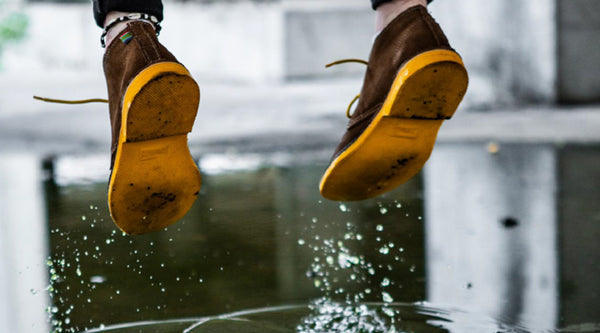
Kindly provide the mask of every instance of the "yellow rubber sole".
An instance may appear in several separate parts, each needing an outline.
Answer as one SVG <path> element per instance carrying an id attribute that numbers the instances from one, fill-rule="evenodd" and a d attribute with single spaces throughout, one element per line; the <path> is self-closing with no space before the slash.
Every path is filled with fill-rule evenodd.
<path id="1" fill-rule="evenodd" d="M 381 109 L 364 132 L 332 161 L 321 180 L 320 189 L 322 196 L 328 199 L 342 201 L 354 201 L 372 198 L 387 192 L 406 182 L 420 171 L 432 152 L 439 129 L 444 119 L 449 119 L 457 109 L 466 91 L 468 84 L 468 75 L 460 56 L 454 52 L 446 50 L 435 50 L 422 53 L 409 61 L 400 69 Z"/>
<path id="2" fill-rule="evenodd" d="M 116 225 L 124 232 L 130 234 L 141 234 L 160 230 L 180 220 L 190 209 L 199 193 L 201 182 L 201 176 L 188 148 L 187 133 L 191 132 L 197 113 L 200 95 L 199 88 L 186 69 L 180 63 L 164 62 L 149 66 L 134 78 L 125 92 L 122 109 L 121 128 L 115 161 L 109 184 L 108 202 L 111 215 Z"/>

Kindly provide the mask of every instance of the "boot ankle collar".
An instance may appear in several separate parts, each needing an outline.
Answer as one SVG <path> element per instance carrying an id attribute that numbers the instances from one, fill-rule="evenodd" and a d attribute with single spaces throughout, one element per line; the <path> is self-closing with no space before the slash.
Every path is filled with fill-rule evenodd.
<path id="1" fill-rule="evenodd" d="M 127 21 L 136 20 L 144 21 L 149 23 L 153 25 L 157 36 L 160 34 L 161 28 L 160 22 L 155 16 L 143 13 L 130 13 L 130 14 L 123 16 L 118 17 L 110 21 L 105 27 L 101 35 L 101 44 L 102 48 L 106 48 L 106 40 L 105 40 L 109 30 L 119 23 Z"/>

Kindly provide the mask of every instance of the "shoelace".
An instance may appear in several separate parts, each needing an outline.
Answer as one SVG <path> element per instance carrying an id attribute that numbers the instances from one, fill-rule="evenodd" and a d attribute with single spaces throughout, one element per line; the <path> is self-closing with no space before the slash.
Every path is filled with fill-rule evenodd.
<path id="1" fill-rule="evenodd" d="M 78 100 L 64 100 L 58 99 L 48 98 L 37 96 L 33 96 L 34 99 L 42 101 L 51 103 L 70 104 L 74 104 L 99 103 L 108 103 L 108 99 L 97 98 Z M 336 61 L 330 63 L 325 66 L 327 68 L 341 64 L 348 63 L 360 63 L 365 65 L 369 65 L 367 61 L 360 59 L 350 58 Z M 360 94 L 357 94 L 352 100 L 348 106 L 346 113 L 347 118 L 351 118 L 350 110 L 356 101 L 360 98 Z"/>
<path id="2" fill-rule="evenodd" d="M 350 59 L 344 59 L 336 61 L 330 63 L 325 66 L 327 68 L 337 65 L 347 63 L 360 63 L 368 66 L 368 62 L 364 60 L 360 59 L 352 58 L 348 58 Z M 348 106 L 346 113 L 347 118 L 352 118 L 352 114 L 350 112 L 354 103 L 360 98 L 360 94 L 359 92 L 352 100 Z"/>
<path id="3" fill-rule="evenodd" d="M 108 103 L 108 99 L 97 98 L 78 100 L 64 100 L 48 98 L 36 96 L 33 96 L 34 99 L 39 100 L 45 102 L 53 103 L 68 104 L 77 104 L 96 103 Z"/>

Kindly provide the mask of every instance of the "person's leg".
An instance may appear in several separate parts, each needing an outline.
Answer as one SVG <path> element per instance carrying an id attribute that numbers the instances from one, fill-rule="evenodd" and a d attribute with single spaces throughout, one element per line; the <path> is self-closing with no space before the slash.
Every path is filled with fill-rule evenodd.
<path id="1" fill-rule="evenodd" d="M 325 198 L 344 201 L 361 200 L 377 196 L 393 189 L 407 181 L 420 171 L 431 153 L 441 123 L 452 116 L 466 92 L 468 77 L 460 56 L 451 48 L 442 30 L 429 14 L 424 0 L 373 0 L 373 6 L 376 11 L 377 33 L 368 62 L 359 101 L 352 115 L 348 114 L 350 119 L 346 130 L 320 183 L 320 191 Z M 357 60 L 350 59 L 333 64 Z"/>
<path id="2" fill-rule="evenodd" d="M 375 17 L 375 26 L 376 32 L 380 32 L 395 18 L 400 14 L 409 8 L 419 5 L 426 7 L 428 2 L 427 0 L 388 0 L 384 1 L 380 0 L 372 0 L 373 8 L 376 12 Z"/>
<path id="3" fill-rule="evenodd" d="M 93 0 L 93 6 L 94 18 L 98 26 L 103 28 L 106 20 L 107 15 L 111 12 L 143 13 L 157 17 L 159 21 L 163 21 L 163 5 L 161 0 Z"/>
<path id="4" fill-rule="evenodd" d="M 392 2 L 396 2 L 398 0 L 371 0 L 372 8 L 373 10 L 377 10 L 380 5 L 386 3 Z M 426 0 L 427 3 L 430 3 L 434 0 Z"/>
<path id="5" fill-rule="evenodd" d="M 120 1 L 96 0 L 94 4 L 94 15 L 96 23 L 106 31 L 106 49 L 103 62 L 108 91 L 109 108 L 112 131 L 111 162 L 111 175 L 109 181 L 108 200 L 111 216 L 118 227 L 127 233 L 138 234 L 159 230 L 181 219 L 187 212 L 199 194 L 200 184 L 200 175 L 187 147 L 187 135 L 191 130 L 195 119 L 199 101 L 199 88 L 187 70 L 158 40 L 157 33 L 162 15 L 162 4 L 160 0 L 124 0 Z"/>
<path id="6" fill-rule="evenodd" d="M 151 16 L 158 23 L 163 20 L 163 7 L 162 0 L 93 0 L 93 8 L 94 18 L 97 25 L 102 28 L 106 28 L 110 23 L 119 18 L 124 17 L 131 13 L 142 13 Z M 106 36 L 103 36 L 103 45 L 108 45 L 119 33 L 125 29 L 127 22 L 123 22 L 112 25 L 110 29 L 105 32 Z"/>

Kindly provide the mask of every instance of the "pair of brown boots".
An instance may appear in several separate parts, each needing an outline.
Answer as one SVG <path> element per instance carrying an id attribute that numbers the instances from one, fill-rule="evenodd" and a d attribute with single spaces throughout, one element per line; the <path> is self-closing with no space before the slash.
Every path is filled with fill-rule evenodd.
<path id="1" fill-rule="evenodd" d="M 371 198 L 393 189 L 408 180 L 420 171 L 432 151 L 440 124 L 452 116 L 466 91 L 468 76 L 460 57 L 450 46 L 442 31 L 423 6 L 415 6 L 402 13 L 378 35 L 371 52 L 358 105 L 350 118 L 348 127 L 320 184 L 321 194 L 328 199 L 346 201 Z M 108 199 L 112 218 L 120 229 L 127 233 L 138 234 L 159 230 L 181 219 L 191 207 L 199 193 L 202 179 L 188 149 L 187 136 L 194 124 L 200 97 L 198 86 L 189 73 L 166 48 L 160 44 L 151 25 L 141 21 L 132 21 L 126 27 L 127 39 L 115 38 L 107 48 L 104 59 L 104 66 L 109 96 L 109 104 L 112 129 L 112 157 Z"/>

